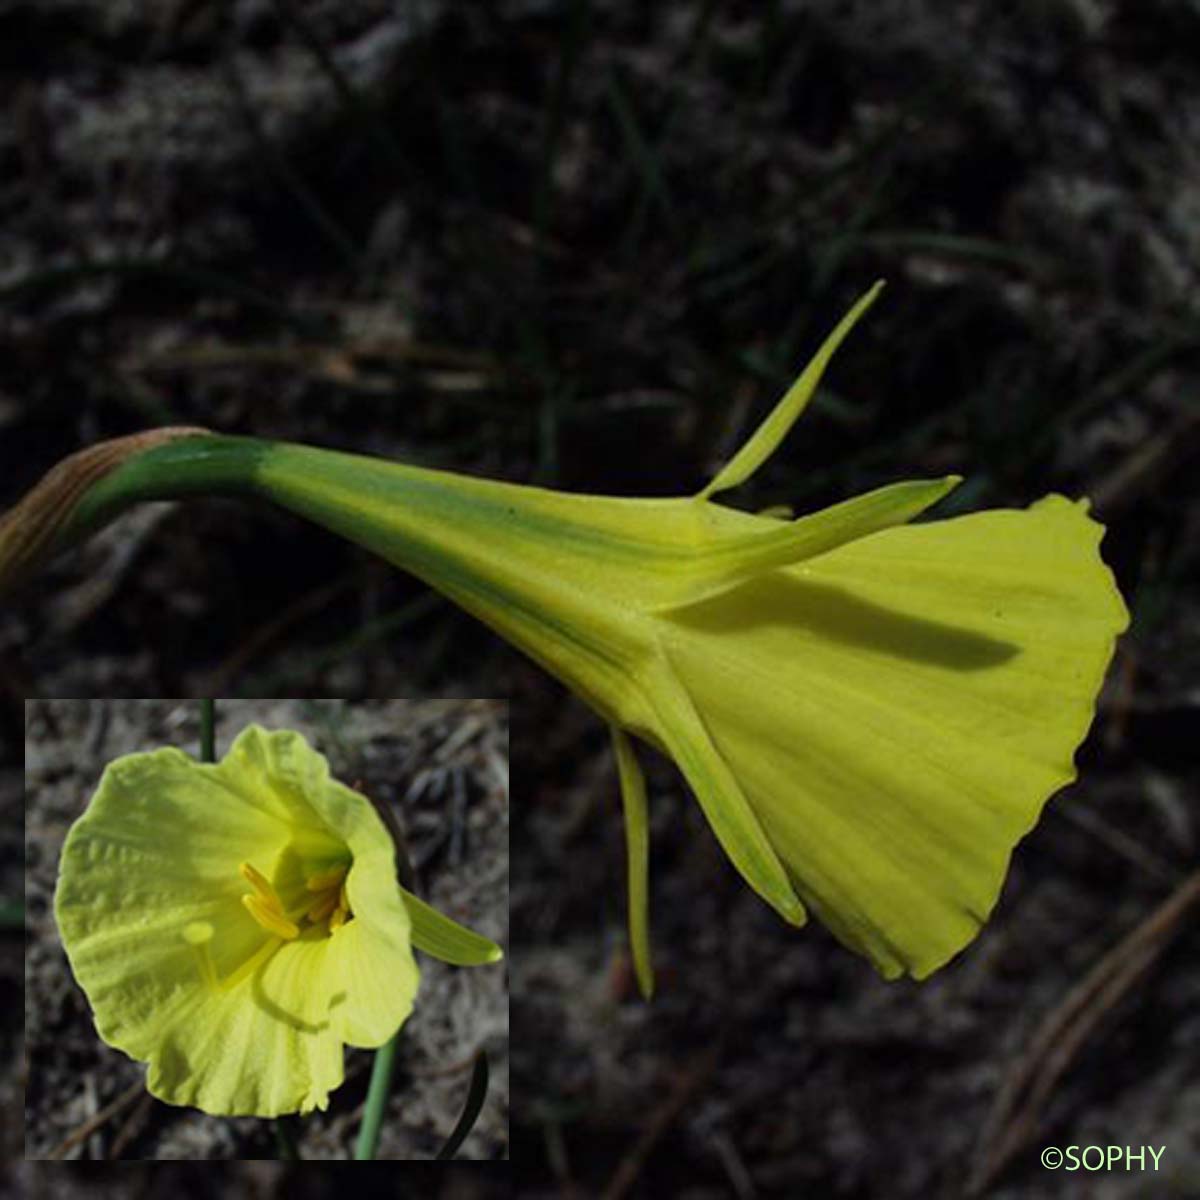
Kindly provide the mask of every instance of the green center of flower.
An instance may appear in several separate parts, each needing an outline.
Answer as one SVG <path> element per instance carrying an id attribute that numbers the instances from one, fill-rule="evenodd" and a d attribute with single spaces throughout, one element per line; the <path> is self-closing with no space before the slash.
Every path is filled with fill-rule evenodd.
<path id="1" fill-rule="evenodd" d="M 266 931 L 285 940 L 295 939 L 301 933 L 301 924 L 318 925 L 327 922 L 330 935 L 352 917 L 345 887 L 346 868 L 341 866 L 307 876 L 304 891 L 296 904 L 286 907 L 272 884 L 249 861 L 239 864 L 239 872 L 254 890 L 242 896 L 242 902 L 255 921 Z"/>

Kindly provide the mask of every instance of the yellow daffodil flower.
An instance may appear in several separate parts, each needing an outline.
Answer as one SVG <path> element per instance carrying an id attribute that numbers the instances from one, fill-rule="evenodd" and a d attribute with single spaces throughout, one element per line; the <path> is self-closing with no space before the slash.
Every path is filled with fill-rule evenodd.
<path id="1" fill-rule="evenodd" d="M 1048 796 L 1074 778 L 1073 753 L 1085 735 L 1126 609 L 1098 549 L 1103 530 L 1083 502 L 1050 495 L 1025 510 L 1001 510 L 907 525 L 957 485 L 959 477 L 899 482 L 792 521 L 737 511 L 711 502 L 714 494 L 740 484 L 769 457 L 811 397 L 834 350 L 878 292 L 878 285 L 850 311 L 764 423 L 699 494 L 679 499 L 630 499 L 561 493 L 284 444 L 265 444 L 254 467 L 254 490 L 382 555 L 426 580 L 531 656 L 592 706 L 611 727 L 624 798 L 628 840 L 631 938 L 642 991 L 652 991 L 646 913 L 646 800 L 629 732 L 675 759 L 730 859 L 753 888 L 788 920 L 801 925 L 810 907 L 844 944 L 867 956 L 884 977 L 926 977 L 972 940 L 996 902 L 1014 844 L 1034 825 Z"/>
<path id="2" fill-rule="evenodd" d="M 1073 754 L 1087 731 L 1115 638 L 1127 626 L 1127 610 L 1097 549 L 1103 532 L 1084 501 L 1049 495 L 1025 510 L 997 510 L 909 525 L 959 483 L 958 476 L 894 483 L 794 520 L 733 510 L 711 498 L 745 481 L 772 454 L 810 399 L 834 351 L 880 290 L 877 284 L 843 319 L 763 424 L 698 495 L 664 499 L 633 499 L 562 493 L 294 445 L 165 429 L 148 449 L 130 439 L 86 452 L 50 475 L 0 527 L 0 583 L 28 572 L 57 547 L 83 536 L 132 500 L 219 490 L 270 499 L 354 541 L 422 578 L 512 642 L 582 697 L 611 727 L 624 800 L 628 841 L 631 938 L 640 986 L 652 990 L 648 947 L 646 797 L 630 734 L 669 755 L 681 769 L 727 855 L 758 894 L 795 925 L 812 909 L 843 943 L 866 956 L 885 977 L 926 977 L 971 941 L 996 902 L 1014 844 L 1033 826 L 1049 796 L 1074 777 Z"/>
<path id="3" fill-rule="evenodd" d="M 343 1078 L 343 1044 L 376 1048 L 391 1038 L 410 1012 L 418 984 L 412 942 L 457 962 L 483 962 L 500 957 L 498 948 L 409 897 L 397 884 L 392 837 L 367 798 L 330 778 L 327 761 L 293 731 L 268 732 L 252 725 L 242 731 L 220 764 L 200 764 L 173 747 L 125 756 L 110 763 L 93 798 L 66 838 L 55 897 L 55 915 L 71 968 L 90 1001 L 99 1035 L 109 1044 L 148 1064 L 147 1088 L 160 1099 L 215 1114 L 269 1116 L 324 1107 Z"/>

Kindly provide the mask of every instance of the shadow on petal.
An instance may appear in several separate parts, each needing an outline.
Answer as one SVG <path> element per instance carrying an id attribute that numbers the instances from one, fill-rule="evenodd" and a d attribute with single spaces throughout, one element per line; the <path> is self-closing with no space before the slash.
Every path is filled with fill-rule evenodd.
<path id="1" fill-rule="evenodd" d="M 955 670 L 972 671 L 998 666 L 1021 652 L 1017 645 L 941 622 L 913 616 L 864 600 L 837 586 L 801 579 L 795 571 L 776 571 L 713 598 L 671 612 L 671 621 L 689 632 L 722 635 L 765 628 L 794 629 L 804 634 L 901 659 L 916 660 Z"/>

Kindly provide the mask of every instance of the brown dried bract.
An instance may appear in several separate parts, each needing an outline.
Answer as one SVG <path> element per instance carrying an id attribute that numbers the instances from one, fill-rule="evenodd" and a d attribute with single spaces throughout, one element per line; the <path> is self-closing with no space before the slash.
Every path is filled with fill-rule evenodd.
<path id="1" fill-rule="evenodd" d="M 52 468 L 22 499 L 0 518 L 0 595 L 11 590 L 34 572 L 62 546 L 62 534 L 81 499 L 97 482 L 133 457 L 162 444 L 183 437 L 210 434 L 209 430 L 199 427 L 173 426 L 164 427 L 101 442 L 72 454 Z"/>

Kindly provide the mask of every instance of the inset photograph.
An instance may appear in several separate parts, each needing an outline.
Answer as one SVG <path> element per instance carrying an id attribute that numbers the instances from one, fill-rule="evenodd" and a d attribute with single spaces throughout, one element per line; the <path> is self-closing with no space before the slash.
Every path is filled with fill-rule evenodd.
<path id="1" fill-rule="evenodd" d="M 55 1160 L 277 1159 L 506 1159 L 508 1147 L 508 708 L 497 700 L 43 700 L 26 704 L 26 1158 Z"/>

